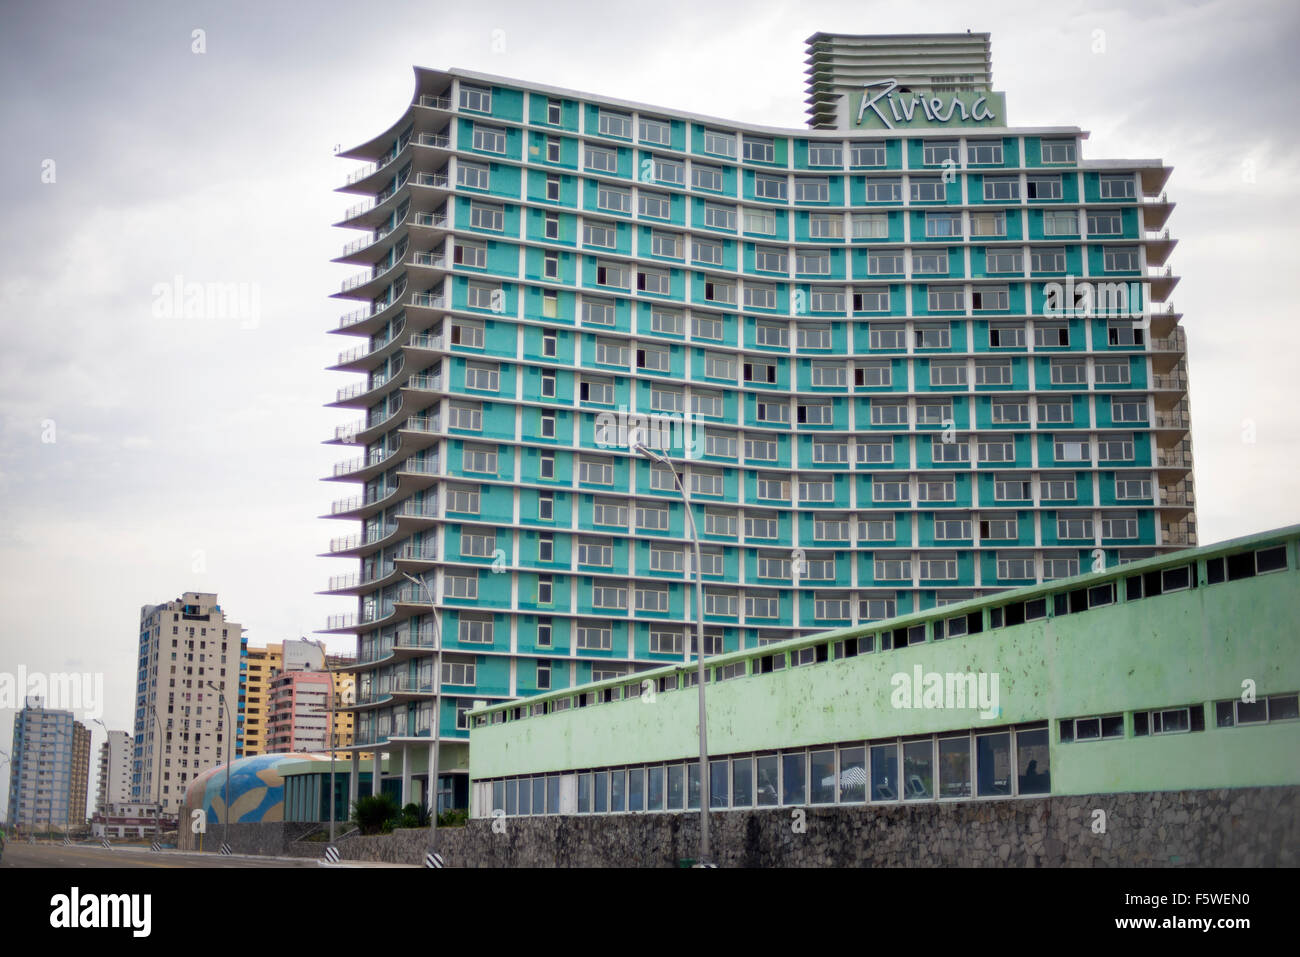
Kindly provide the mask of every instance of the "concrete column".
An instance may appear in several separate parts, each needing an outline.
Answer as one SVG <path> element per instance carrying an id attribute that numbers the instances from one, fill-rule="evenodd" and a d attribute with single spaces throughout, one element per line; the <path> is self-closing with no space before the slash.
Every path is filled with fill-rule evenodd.
<path id="1" fill-rule="evenodd" d="M 429 746 L 428 755 L 428 767 L 431 769 L 428 777 L 427 793 L 425 798 L 426 804 L 432 813 L 437 813 L 437 770 L 434 766 L 435 752 L 435 745 L 431 742 Z"/>
<path id="2" fill-rule="evenodd" d="M 371 796 L 378 796 L 381 792 L 382 758 L 382 753 L 377 750 L 373 754 L 372 783 Z"/>
<path id="3" fill-rule="evenodd" d="M 359 794 L 359 752 L 353 750 L 350 754 L 351 765 L 349 783 L 349 814 L 352 806 L 358 800 Z"/>
<path id="4" fill-rule="evenodd" d="M 410 745 L 405 743 L 402 746 L 402 767 L 401 790 L 401 799 L 400 803 L 403 808 L 412 801 L 411 792 L 410 749 Z"/>

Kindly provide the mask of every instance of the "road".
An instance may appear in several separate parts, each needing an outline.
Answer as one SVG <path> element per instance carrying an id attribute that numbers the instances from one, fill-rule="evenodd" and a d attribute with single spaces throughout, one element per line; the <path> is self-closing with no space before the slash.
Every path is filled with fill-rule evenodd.
<path id="1" fill-rule="evenodd" d="M 38 867 L 43 868 L 276 868 L 320 867 L 319 861 L 312 859 L 263 858 L 249 856 L 221 856 L 216 854 L 173 851 L 152 852 L 145 848 L 119 847 L 108 849 L 98 845 L 74 846 L 39 844 L 9 841 L 0 857 L 0 868 Z"/>

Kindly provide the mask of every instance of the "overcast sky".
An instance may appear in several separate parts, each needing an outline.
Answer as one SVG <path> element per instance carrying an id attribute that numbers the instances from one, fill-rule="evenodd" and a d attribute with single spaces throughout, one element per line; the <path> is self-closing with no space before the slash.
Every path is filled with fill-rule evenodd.
<path id="1" fill-rule="evenodd" d="M 322 408 L 335 389 L 357 378 L 323 369 L 358 340 L 326 334 L 353 305 L 326 297 L 358 267 L 330 263 L 353 234 L 330 226 L 355 199 L 332 191 L 357 164 L 333 158 L 335 148 L 368 140 L 397 119 L 413 95 L 412 66 L 458 67 L 760 124 L 804 126 L 804 40 L 815 31 L 866 33 L 986 31 L 992 33 L 994 89 L 1005 91 L 1012 125 L 1077 125 L 1091 132 L 1084 158 L 1161 158 L 1172 167 L 1175 300 L 1187 326 L 1200 536 L 1203 543 L 1297 522 L 1297 315 L 1294 290 L 1298 182 L 1295 51 L 1300 48 L 1300 5 L 1283 2 L 995 3 L 739 2 L 351 3 L 74 3 L 8 2 L 0 16 L 0 126 L 9 145 L 0 153 L 0 196 L 7 226 L 0 234 L 0 608 L 0 671 L 103 672 L 107 725 L 131 730 L 139 608 L 194 590 L 213 591 L 255 645 L 311 633 L 354 602 L 316 595 L 329 576 L 354 571 L 353 562 L 315 557 L 354 525 L 317 518 L 357 486 L 321 482 L 333 464 L 357 453 L 320 442 L 358 413 Z M 183 281 L 241 283 L 257 294 L 257 317 L 187 319 L 156 315 L 156 285 Z M 9 749 L 13 713 L 0 713 L 0 748 Z M 348 640 L 330 639 L 333 650 L 353 652 Z M 7 766 L 0 774 L 0 802 L 7 796 Z"/>

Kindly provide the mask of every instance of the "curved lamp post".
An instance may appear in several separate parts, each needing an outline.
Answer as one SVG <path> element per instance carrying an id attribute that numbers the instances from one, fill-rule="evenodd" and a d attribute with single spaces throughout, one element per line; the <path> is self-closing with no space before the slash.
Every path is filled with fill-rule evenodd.
<path id="1" fill-rule="evenodd" d="M 695 596 L 699 725 L 700 836 L 699 866 L 709 863 L 710 844 L 709 837 L 710 780 L 708 775 L 704 656 L 705 658 L 701 549 L 699 535 L 689 496 L 679 473 L 668 456 L 650 449 L 634 434 L 629 444 L 635 453 L 668 467 L 682 496 L 693 542 L 695 570 Z M 685 659 L 689 663 L 689 642 L 686 642 Z"/>
<path id="2" fill-rule="evenodd" d="M 234 732 L 233 724 L 231 720 L 229 707 L 224 696 L 224 691 L 216 686 L 213 682 L 208 681 L 207 686 L 212 690 L 218 692 L 226 718 L 226 749 L 227 753 L 225 783 L 223 836 L 222 841 L 223 845 L 228 845 L 228 831 L 230 807 L 230 753 L 231 743 Z"/>

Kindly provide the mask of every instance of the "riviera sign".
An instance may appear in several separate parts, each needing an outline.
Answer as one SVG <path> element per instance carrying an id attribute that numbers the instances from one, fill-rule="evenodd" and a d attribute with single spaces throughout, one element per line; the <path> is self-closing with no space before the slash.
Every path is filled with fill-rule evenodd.
<path id="1" fill-rule="evenodd" d="M 865 84 L 861 94 L 854 94 L 851 104 L 855 125 L 868 128 L 929 127 L 1005 126 L 1005 95 L 999 92 L 969 91 L 952 93 L 947 100 L 939 96 L 927 97 L 918 93 L 904 92 L 900 95 L 898 82 L 894 77 Z"/>

